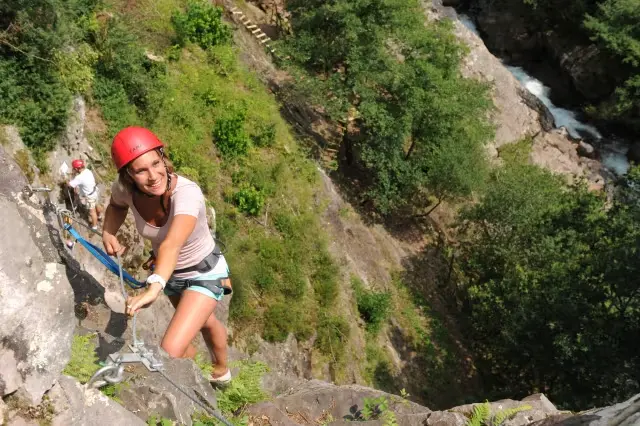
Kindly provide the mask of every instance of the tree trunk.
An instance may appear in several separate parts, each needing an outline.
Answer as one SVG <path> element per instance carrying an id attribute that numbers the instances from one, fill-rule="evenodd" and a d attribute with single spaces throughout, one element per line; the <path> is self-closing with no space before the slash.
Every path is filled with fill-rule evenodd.
<path id="1" fill-rule="evenodd" d="M 415 147 L 416 143 L 415 138 L 414 140 L 413 138 L 410 146 L 405 156 L 405 161 L 408 160 L 413 151 Z"/>
<path id="2" fill-rule="evenodd" d="M 441 203 L 442 202 L 442 198 L 439 198 L 436 204 L 425 213 L 423 214 L 418 215 L 414 215 L 413 218 L 420 218 L 429 216 Z"/>

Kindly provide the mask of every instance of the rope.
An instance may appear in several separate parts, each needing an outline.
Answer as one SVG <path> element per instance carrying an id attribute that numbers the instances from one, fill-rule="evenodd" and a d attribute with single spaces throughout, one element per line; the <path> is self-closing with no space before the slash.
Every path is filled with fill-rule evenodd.
<path id="1" fill-rule="evenodd" d="M 207 406 L 200 401 L 193 397 L 188 393 L 179 385 L 172 380 L 163 370 L 157 370 L 164 378 L 182 393 L 202 408 L 207 412 L 225 425 L 228 426 L 235 426 L 223 416 Z M 127 295 L 124 285 L 123 270 L 121 266 L 121 261 L 119 253 L 116 253 L 118 267 L 119 271 L 120 283 L 123 296 L 126 303 Z M 132 330 L 133 344 L 135 348 L 137 343 L 136 330 L 136 325 L 137 313 L 135 313 L 133 317 Z"/>
<path id="2" fill-rule="evenodd" d="M 218 413 L 190 395 L 171 379 L 167 376 L 165 372 L 161 370 L 157 370 L 161 375 L 182 393 L 218 420 L 227 426 L 235 426 L 228 421 L 225 417 Z"/>
<path id="3" fill-rule="evenodd" d="M 138 281 L 127 272 L 123 270 L 119 265 L 119 262 L 116 262 L 101 249 L 93 244 L 87 241 L 69 224 L 64 224 L 64 229 L 70 233 L 72 237 L 82 244 L 83 246 L 112 272 L 115 274 L 123 273 L 123 279 L 127 281 L 127 284 L 132 288 L 137 289 L 145 287 L 146 283 Z"/>

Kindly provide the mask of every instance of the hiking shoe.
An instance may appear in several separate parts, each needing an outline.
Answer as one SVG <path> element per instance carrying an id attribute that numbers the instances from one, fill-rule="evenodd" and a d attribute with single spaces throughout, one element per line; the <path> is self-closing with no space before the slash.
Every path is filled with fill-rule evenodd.
<path id="1" fill-rule="evenodd" d="M 208 378 L 209 381 L 212 386 L 218 386 L 222 385 L 223 386 L 229 384 L 232 378 L 231 371 L 229 368 L 226 373 L 219 377 L 215 378 L 210 374 Z"/>

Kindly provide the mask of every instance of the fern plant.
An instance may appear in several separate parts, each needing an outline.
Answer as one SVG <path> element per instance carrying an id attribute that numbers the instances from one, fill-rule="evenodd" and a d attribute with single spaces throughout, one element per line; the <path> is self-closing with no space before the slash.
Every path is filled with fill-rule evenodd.
<path id="1" fill-rule="evenodd" d="M 466 426 L 499 426 L 507 420 L 519 412 L 529 410 L 533 407 L 527 405 L 499 411 L 492 415 L 491 414 L 491 405 L 487 402 L 481 404 L 477 404 L 474 408 L 471 418 L 467 421 Z"/>
<path id="2" fill-rule="evenodd" d="M 389 402 L 385 396 L 381 396 L 377 398 L 365 398 L 363 402 L 363 407 L 360 413 L 362 420 L 381 420 L 384 426 L 398 426 L 397 420 L 395 415 L 389 406 Z"/>

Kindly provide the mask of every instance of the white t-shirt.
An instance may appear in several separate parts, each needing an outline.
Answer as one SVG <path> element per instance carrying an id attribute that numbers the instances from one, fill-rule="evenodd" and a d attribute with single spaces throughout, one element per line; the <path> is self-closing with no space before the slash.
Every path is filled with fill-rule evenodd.
<path id="1" fill-rule="evenodd" d="M 85 169 L 69 182 L 69 185 L 73 188 L 79 187 L 80 191 L 80 195 L 86 197 L 92 197 L 97 195 L 96 186 L 96 182 L 93 174 L 89 169 Z"/>

